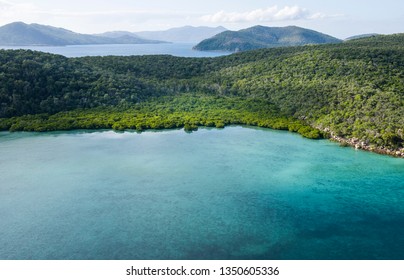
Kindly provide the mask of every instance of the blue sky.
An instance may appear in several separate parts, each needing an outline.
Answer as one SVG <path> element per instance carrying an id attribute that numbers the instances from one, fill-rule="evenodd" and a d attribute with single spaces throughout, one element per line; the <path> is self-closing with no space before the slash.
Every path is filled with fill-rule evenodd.
<path id="1" fill-rule="evenodd" d="M 309 0 L 282 1 L 254 0 L 243 1 L 225 0 L 205 0 L 201 1 L 183 0 L 154 0 L 140 1 L 118 0 L 109 1 L 95 0 L 72 0 L 66 1 L 44 0 L 33 1 L 25 0 L 0 0 L 0 26 L 15 21 L 23 21 L 27 23 L 37 23 L 63 27 L 80 33 L 96 33 L 115 30 L 140 31 L 151 30 L 160 30 L 187 25 L 200 26 L 223 26 L 232 30 L 236 30 L 259 24 L 267 26 L 280 26 L 295 25 L 320 31 L 341 38 L 364 33 L 377 33 L 388 34 L 404 32 L 404 1 L 398 0 L 386 0 L 382 1 L 368 0 L 333 0 L 329 1 Z"/>

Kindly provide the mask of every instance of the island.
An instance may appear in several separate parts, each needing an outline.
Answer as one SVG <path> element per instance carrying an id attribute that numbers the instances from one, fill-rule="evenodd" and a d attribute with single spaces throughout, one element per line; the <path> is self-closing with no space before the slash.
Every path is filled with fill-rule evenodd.
<path id="1" fill-rule="evenodd" d="M 198 126 L 219 127 L 232 124 L 241 124 L 293 131 L 309 138 L 329 138 L 357 148 L 404 158 L 403 140 L 404 136 L 404 34 L 363 38 L 336 44 L 313 45 L 259 49 L 216 58 L 184 58 L 165 55 L 120 57 L 116 56 L 72 58 L 27 50 L 0 50 L 0 129 L 14 131 L 47 131 L 81 129 L 113 129 L 118 130 L 133 129 L 142 130 L 185 127 L 189 130 L 195 130 Z"/>
<path id="2" fill-rule="evenodd" d="M 202 41 L 194 47 L 195 50 L 204 51 L 224 51 L 237 52 L 265 48 L 279 47 L 296 46 L 320 44 L 342 43 L 342 40 L 336 38 L 316 31 L 295 26 L 278 27 L 254 26 L 249 28 L 238 31 L 225 31 Z"/>

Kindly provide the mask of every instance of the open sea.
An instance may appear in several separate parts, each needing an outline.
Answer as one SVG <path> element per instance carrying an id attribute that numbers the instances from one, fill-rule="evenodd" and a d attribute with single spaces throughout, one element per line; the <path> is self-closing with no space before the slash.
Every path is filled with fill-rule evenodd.
<path id="1" fill-rule="evenodd" d="M 267 259 L 353 260 L 360 259 L 404 259 L 404 160 L 343 147 L 327 140 L 309 140 L 288 132 L 236 126 L 223 129 L 200 129 L 192 134 L 180 130 L 150 131 L 139 134 L 135 132 L 83 131 L 44 133 L 0 133 L 0 260 L 116 260 L 130 260 Z"/>

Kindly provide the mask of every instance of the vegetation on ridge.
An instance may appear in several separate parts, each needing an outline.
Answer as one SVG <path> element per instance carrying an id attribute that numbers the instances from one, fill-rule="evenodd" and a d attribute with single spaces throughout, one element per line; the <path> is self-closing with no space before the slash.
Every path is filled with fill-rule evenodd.
<path id="1" fill-rule="evenodd" d="M 399 150 L 403 148 L 404 130 L 404 35 L 391 35 L 354 40 L 339 44 L 267 49 L 246 52 L 218 58 L 183 58 L 168 56 L 96 57 L 72 58 L 29 51 L 0 51 L 0 125 L 1 129 L 22 130 L 45 130 L 104 127 L 117 129 L 130 128 L 138 129 L 207 125 L 221 126 L 226 124 L 241 123 L 298 131 L 307 137 L 320 136 L 317 128 L 326 133 L 345 138 L 354 138 L 371 146 Z"/>
<path id="2" fill-rule="evenodd" d="M 214 50 L 231 51 L 233 52 L 275 47 L 298 46 L 312 44 L 318 44 L 341 43 L 341 40 L 319 32 L 294 26 L 280 27 L 275 27 L 256 26 L 238 31 L 226 31 L 216 35 L 208 39 L 204 40 L 194 47 L 194 49 L 204 51 Z"/>

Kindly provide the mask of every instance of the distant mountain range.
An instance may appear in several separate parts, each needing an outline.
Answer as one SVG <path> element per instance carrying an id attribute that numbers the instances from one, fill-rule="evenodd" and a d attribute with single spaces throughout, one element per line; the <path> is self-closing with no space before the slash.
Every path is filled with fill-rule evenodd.
<path id="1" fill-rule="evenodd" d="M 294 26 L 282 27 L 275 27 L 256 26 L 238 31 L 226 31 L 216 35 L 211 38 L 204 40 L 194 47 L 194 49 L 204 51 L 229 51 L 236 52 L 264 48 L 290 46 L 295 46 L 315 44 L 339 43 L 343 41 L 333 37 L 319 32 Z"/>
<path id="2" fill-rule="evenodd" d="M 82 34 L 61 28 L 37 24 L 26 24 L 22 22 L 14 22 L 0 27 L 0 45 L 7 46 L 47 45 L 76 45 L 99 44 L 148 44 L 174 42 L 179 42 L 196 43 L 227 30 L 223 27 L 196 27 L 188 26 L 161 31 L 139 32 L 135 33 L 124 31 L 115 31 L 98 34 Z"/>
<path id="3" fill-rule="evenodd" d="M 229 51 L 233 52 L 272 47 L 305 45 L 310 44 L 315 44 L 338 43 L 343 41 L 328 35 L 311 30 L 294 26 L 282 27 L 272 27 L 256 26 L 238 31 L 229 31 L 225 28 L 221 26 L 217 27 L 207 27 L 203 26 L 197 27 L 187 26 L 169 29 L 164 31 L 148 31 L 140 32 L 114 31 L 97 34 L 81 34 L 62 28 L 37 24 L 26 24 L 22 22 L 15 22 L 0 27 L 0 45 L 7 46 L 54 45 L 52 46 L 75 45 L 102 44 L 154 44 L 171 42 L 172 43 L 198 43 L 193 49 L 204 51 Z M 371 34 L 355 35 L 344 40 L 349 40 L 368 37 L 372 37 L 379 34 Z"/>
<path id="4" fill-rule="evenodd" d="M 213 27 L 208 27 L 200 26 L 202 27 L 183 26 L 185 27 L 174 28 L 163 31 L 154 31 L 136 32 L 135 34 L 143 38 L 148 39 L 167 41 L 172 42 L 193 43 L 197 43 L 205 39 L 209 38 L 227 30 L 227 29 L 221 26 L 212 28 Z"/>
<path id="5" fill-rule="evenodd" d="M 76 45 L 99 44 L 139 44 L 162 43 L 162 41 L 145 39 L 141 38 L 134 34 L 129 33 L 122 34 L 119 36 L 112 36 L 92 35 L 75 33 L 75 32 L 61 28 L 36 24 L 26 24 L 22 22 L 16 22 L 0 27 L 0 45 L 16 46 L 37 45 Z"/>

